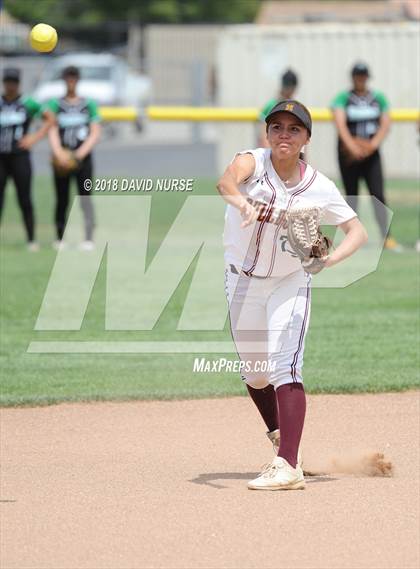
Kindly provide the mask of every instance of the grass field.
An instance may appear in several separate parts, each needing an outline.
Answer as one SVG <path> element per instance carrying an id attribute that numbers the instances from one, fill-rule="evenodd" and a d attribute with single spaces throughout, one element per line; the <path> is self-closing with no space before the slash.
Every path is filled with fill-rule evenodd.
<path id="1" fill-rule="evenodd" d="M 192 370 L 194 355 L 78 354 L 30 354 L 26 351 L 31 340 L 137 340 L 149 337 L 157 340 L 174 339 L 173 325 L 179 316 L 179 305 L 188 286 L 188 279 L 184 279 L 169 303 L 156 328 L 150 333 L 104 331 L 105 266 L 103 262 L 81 331 L 75 332 L 34 332 L 34 326 L 56 254 L 50 246 L 55 234 L 51 225 L 53 201 L 51 184 L 48 178 L 37 178 L 34 192 L 38 226 L 38 239 L 42 248 L 38 254 L 27 253 L 23 245 L 23 231 L 12 188 L 8 188 L 6 209 L 1 232 L 1 367 L 2 371 L 1 400 L 2 405 L 41 404 L 73 400 L 194 398 L 244 394 L 245 390 L 237 373 L 194 374 Z M 307 340 L 304 374 L 307 390 L 311 392 L 340 392 L 402 390 L 419 386 L 418 254 L 414 250 L 418 229 L 418 195 L 415 182 L 390 182 L 387 189 L 390 207 L 394 210 L 392 233 L 407 249 L 401 255 L 384 251 L 377 271 L 345 289 L 315 289 L 313 296 L 312 322 Z M 169 208 L 165 201 L 167 194 L 155 194 L 153 198 L 154 233 L 151 237 L 151 255 L 156 248 L 185 196 L 179 193 Z M 202 340 L 230 340 L 230 334 L 227 328 L 223 332 L 194 334 Z M 215 180 L 201 180 L 195 187 L 195 192 L 212 193 Z M 183 340 L 192 338 L 189 332 L 177 332 Z"/>

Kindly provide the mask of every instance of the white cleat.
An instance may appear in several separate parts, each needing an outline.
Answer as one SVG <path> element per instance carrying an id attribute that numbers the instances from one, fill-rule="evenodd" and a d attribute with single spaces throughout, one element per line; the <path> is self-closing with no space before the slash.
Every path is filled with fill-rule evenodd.
<path id="1" fill-rule="evenodd" d="M 41 249 L 40 248 L 39 244 L 35 241 L 30 241 L 29 243 L 28 241 L 27 247 L 28 251 L 33 252 L 37 252 Z"/>
<path id="2" fill-rule="evenodd" d="M 52 246 L 56 251 L 60 251 L 66 249 L 67 247 L 67 243 L 62 240 L 57 240 L 53 242 Z"/>
<path id="3" fill-rule="evenodd" d="M 294 469 L 283 457 L 275 457 L 272 463 L 266 466 L 258 477 L 248 483 L 248 489 L 257 490 L 296 490 L 305 488 L 305 484 L 303 472 L 300 466 L 298 464 Z"/>
<path id="4" fill-rule="evenodd" d="M 95 249 L 95 245 L 93 241 L 89 240 L 87 240 L 80 243 L 79 249 L 83 251 L 92 251 Z"/>
<path id="5" fill-rule="evenodd" d="M 276 430 L 269 432 L 266 433 L 268 438 L 272 443 L 275 456 L 277 456 L 279 451 L 280 443 L 280 433 L 279 429 L 276 429 Z M 301 451 L 299 446 L 297 460 L 300 467 L 302 467 L 303 462 L 302 455 Z"/>

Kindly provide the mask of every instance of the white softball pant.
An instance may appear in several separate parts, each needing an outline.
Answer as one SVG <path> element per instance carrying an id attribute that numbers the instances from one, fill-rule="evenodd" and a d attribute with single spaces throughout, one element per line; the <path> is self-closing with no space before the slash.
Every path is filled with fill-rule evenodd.
<path id="1" fill-rule="evenodd" d="M 229 308 L 230 325 L 237 352 L 244 366 L 241 374 L 244 381 L 251 386 L 258 389 L 263 388 L 270 384 L 277 388 L 281 385 L 294 382 L 303 382 L 302 375 L 304 344 L 310 317 L 311 291 L 311 277 L 301 269 L 285 277 L 270 277 L 266 278 L 248 277 L 231 265 L 225 269 L 225 287 Z"/>

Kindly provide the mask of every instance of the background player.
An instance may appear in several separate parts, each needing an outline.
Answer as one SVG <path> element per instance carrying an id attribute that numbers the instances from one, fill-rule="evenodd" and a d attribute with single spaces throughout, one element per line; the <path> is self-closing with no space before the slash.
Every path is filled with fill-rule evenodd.
<path id="1" fill-rule="evenodd" d="M 397 252 L 402 250 L 401 246 L 387 233 L 387 212 L 380 204 L 385 204 L 384 189 L 384 181 L 379 148 L 388 133 L 390 127 L 389 104 L 384 94 L 378 91 L 372 91 L 368 89 L 369 69 L 364 63 L 356 63 L 352 69 L 351 74 L 353 84 L 351 89 L 339 93 L 332 102 L 332 107 L 338 134 L 338 161 L 345 190 L 351 206 L 357 211 L 357 199 L 360 177 L 365 180 L 369 191 L 380 203 L 375 200 L 374 205 L 375 214 L 386 248 Z"/>
<path id="2" fill-rule="evenodd" d="M 90 194 L 84 187 L 85 179 L 92 179 L 93 169 L 92 150 L 99 140 L 101 129 L 99 116 L 96 103 L 92 100 L 79 97 L 76 91 L 80 73 L 76 67 L 70 66 L 63 70 L 62 77 L 66 84 L 66 95 L 60 99 L 52 99 L 48 104 L 48 108 L 57 116 L 57 125 L 52 128 L 49 133 L 49 139 L 53 154 L 65 171 L 69 158 L 67 149 L 74 151 L 74 155 L 79 162 L 78 167 L 63 174 L 54 168 L 54 180 L 56 195 L 55 219 L 57 239 L 54 244 L 55 248 L 60 248 L 64 246 L 63 237 L 69 200 L 70 182 L 73 176 L 76 181 L 79 195 L 84 197 L 81 202 L 85 223 L 85 240 L 80 247 L 85 250 L 90 250 L 94 247 L 93 240 L 94 214 Z"/>
<path id="3" fill-rule="evenodd" d="M 355 252 L 367 239 L 366 231 L 351 208 L 345 201 L 332 181 L 314 170 L 299 158 L 302 147 L 309 142 L 312 126 L 310 113 L 300 102 L 290 100 L 278 103 L 266 117 L 267 138 L 271 148 L 241 151 L 227 168 L 218 184 L 218 191 L 228 204 L 226 215 L 224 238 L 226 271 L 225 275 L 231 327 L 237 351 L 242 361 L 270 361 L 270 372 L 260 373 L 256 365 L 242 377 L 268 429 L 268 435 L 278 449 L 278 455 L 259 477 L 249 483 L 249 488 L 270 490 L 299 489 L 304 487 L 303 473 L 298 461 L 298 450 L 305 417 L 306 403 L 302 374 L 304 342 L 309 323 L 311 296 L 311 276 L 303 270 L 298 258 L 285 242 L 284 211 L 315 206 L 322 209 L 324 223 L 338 226 L 345 232 L 345 238 L 325 261 L 325 267 L 333 266 Z M 254 202 L 264 203 L 267 208 L 257 211 Z"/>
<path id="4" fill-rule="evenodd" d="M 53 121 L 53 114 L 47 110 L 41 111 L 41 105 L 32 98 L 21 95 L 20 90 L 20 70 L 15 68 L 6 68 L 3 73 L 3 85 L 4 89 L 0 102 L 0 217 L 3 211 L 6 183 L 10 176 L 15 185 L 18 202 L 22 215 L 29 251 L 37 251 L 39 247 L 35 240 L 35 224 L 31 193 L 32 171 L 30 155 L 30 150 L 39 140 L 45 136 Z M 43 117 L 43 124 L 33 133 L 28 132 L 32 119 L 38 116 Z"/>
<path id="5" fill-rule="evenodd" d="M 271 98 L 264 106 L 261 111 L 259 119 L 260 119 L 259 128 L 259 138 L 258 143 L 260 147 L 269 147 L 266 134 L 266 126 L 265 119 L 272 109 L 279 101 L 294 98 L 298 85 L 298 78 L 296 73 L 293 70 L 289 69 L 281 76 L 280 86 L 277 97 Z"/>

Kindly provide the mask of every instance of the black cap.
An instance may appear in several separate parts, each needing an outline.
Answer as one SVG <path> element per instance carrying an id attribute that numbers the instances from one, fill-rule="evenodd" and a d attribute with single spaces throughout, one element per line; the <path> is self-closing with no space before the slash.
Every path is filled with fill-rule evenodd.
<path id="1" fill-rule="evenodd" d="M 62 77 L 63 79 L 67 77 L 75 77 L 79 78 L 80 77 L 80 73 L 79 69 L 75 66 L 68 66 L 64 68 L 62 72 Z"/>
<path id="2" fill-rule="evenodd" d="M 20 80 L 20 70 L 16 68 L 5 68 L 3 72 L 3 81 L 12 81 L 19 82 Z"/>
<path id="3" fill-rule="evenodd" d="M 310 113 L 308 109 L 301 103 L 295 100 L 289 99 L 291 100 L 285 100 L 278 103 L 271 109 L 270 113 L 266 116 L 265 121 L 268 125 L 271 121 L 274 115 L 279 112 L 287 112 L 292 114 L 302 122 L 302 123 L 307 129 L 311 136 L 312 126 L 312 121 Z"/>
<path id="4" fill-rule="evenodd" d="M 298 83 L 298 79 L 296 73 L 290 69 L 289 69 L 282 75 L 281 79 L 281 83 L 283 87 L 296 87 Z"/>
<path id="5" fill-rule="evenodd" d="M 368 77 L 369 77 L 369 70 L 366 64 L 362 62 L 357 62 L 353 67 L 351 73 L 352 76 L 359 75 L 364 75 Z"/>

